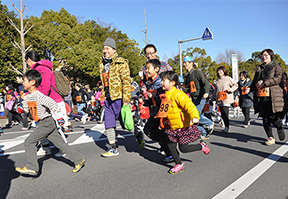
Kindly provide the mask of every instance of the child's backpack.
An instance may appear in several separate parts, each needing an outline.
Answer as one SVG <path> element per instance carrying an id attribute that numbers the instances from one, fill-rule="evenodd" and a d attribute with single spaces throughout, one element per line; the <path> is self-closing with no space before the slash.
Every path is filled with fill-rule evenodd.
<path id="1" fill-rule="evenodd" d="M 56 86 L 58 90 L 59 91 L 55 90 L 57 89 L 51 86 L 51 88 L 63 97 L 67 96 L 70 90 L 70 83 L 69 81 L 64 75 L 61 71 L 55 71 L 53 72 L 55 77 Z"/>

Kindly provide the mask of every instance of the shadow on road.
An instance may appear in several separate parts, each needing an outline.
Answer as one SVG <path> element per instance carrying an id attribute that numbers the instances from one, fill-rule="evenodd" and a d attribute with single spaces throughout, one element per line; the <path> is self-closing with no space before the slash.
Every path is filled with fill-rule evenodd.
<path id="1" fill-rule="evenodd" d="M 0 156 L 0 198 L 6 198 L 9 191 L 10 190 L 11 182 L 13 179 L 19 177 L 20 174 L 19 173 L 15 171 L 15 168 L 14 161 L 10 160 L 8 155 L 3 155 L 5 156 Z M 3 147 L 2 145 L 1 148 Z"/>

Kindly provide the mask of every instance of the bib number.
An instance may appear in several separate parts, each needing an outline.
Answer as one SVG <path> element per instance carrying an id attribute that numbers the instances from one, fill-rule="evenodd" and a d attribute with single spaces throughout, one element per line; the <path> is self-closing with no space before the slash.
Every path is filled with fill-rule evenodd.
<path id="1" fill-rule="evenodd" d="M 27 102 L 29 109 L 31 115 L 34 121 L 38 121 L 40 120 L 38 116 L 37 102 L 32 101 L 34 102 L 28 101 Z"/>
<path id="2" fill-rule="evenodd" d="M 243 87 L 241 88 L 242 90 L 242 95 L 246 95 L 246 93 L 248 86 Z"/>
<path id="3" fill-rule="evenodd" d="M 194 81 L 190 81 L 192 82 L 189 82 L 190 92 L 192 93 L 196 92 L 196 86 Z"/>
<path id="4" fill-rule="evenodd" d="M 167 118 L 168 116 L 168 112 L 171 100 L 169 99 L 165 99 L 167 98 L 161 100 L 161 104 L 158 112 L 156 116 L 154 117 L 161 118 Z"/>
<path id="5" fill-rule="evenodd" d="M 107 73 L 103 73 L 102 76 L 104 84 L 104 87 L 108 87 L 109 85 L 109 72 L 105 72 Z"/>
<path id="6" fill-rule="evenodd" d="M 228 98 L 227 92 L 225 91 L 222 91 L 218 92 L 218 100 L 220 101 L 224 100 Z"/>
<path id="7" fill-rule="evenodd" d="M 81 96 L 76 96 L 76 100 L 77 102 L 81 102 L 82 99 Z"/>
<path id="8" fill-rule="evenodd" d="M 265 88 L 258 89 L 257 94 L 258 97 L 269 97 L 270 95 L 270 91 L 269 87 L 263 87 Z"/>

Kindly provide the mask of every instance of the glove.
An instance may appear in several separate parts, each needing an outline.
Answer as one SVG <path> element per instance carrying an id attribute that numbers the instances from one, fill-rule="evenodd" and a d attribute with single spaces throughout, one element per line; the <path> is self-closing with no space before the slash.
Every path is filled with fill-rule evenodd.
<path id="1" fill-rule="evenodd" d="M 63 126 L 65 122 L 63 118 L 58 118 L 60 119 L 57 119 L 58 124 L 61 126 Z"/>

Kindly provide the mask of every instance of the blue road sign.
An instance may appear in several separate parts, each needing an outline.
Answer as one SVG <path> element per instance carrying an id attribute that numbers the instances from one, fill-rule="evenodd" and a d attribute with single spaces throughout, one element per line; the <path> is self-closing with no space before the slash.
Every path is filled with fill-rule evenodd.
<path id="1" fill-rule="evenodd" d="M 202 40 L 208 40 L 213 39 L 213 35 L 209 28 L 207 26 L 202 36 Z"/>

